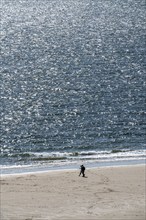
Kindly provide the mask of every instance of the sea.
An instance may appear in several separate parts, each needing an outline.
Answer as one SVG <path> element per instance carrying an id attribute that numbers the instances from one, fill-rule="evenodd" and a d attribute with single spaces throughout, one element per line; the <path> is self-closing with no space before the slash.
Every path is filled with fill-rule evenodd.
<path id="1" fill-rule="evenodd" d="M 0 143 L 1 152 L 0 157 L 0 168 L 1 174 L 37 170 L 42 170 L 77 167 L 82 164 L 88 166 L 106 164 L 110 165 L 133 161 L 137 163 L 146 162 L 146 107 L 145 103 L 146 81 L 146 46 L 145 42 L 146 26 L 145 0 L 17 0 L 1 0 L 1 78 L 0 82 L 1 88 L 0 122 L 1 126 L 0 133 L 1 138 Z"/>

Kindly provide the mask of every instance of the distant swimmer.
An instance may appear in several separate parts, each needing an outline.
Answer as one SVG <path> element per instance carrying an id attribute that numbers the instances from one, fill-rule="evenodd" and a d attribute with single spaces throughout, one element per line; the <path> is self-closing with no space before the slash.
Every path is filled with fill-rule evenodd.
<path id="1" fill-rule="evenodd" d="M 79 176 L 82 174 L 83 177 L 85 177 L 85 169 L 84 165 L 81 165 L 80 168 L 80 172 Z"/>

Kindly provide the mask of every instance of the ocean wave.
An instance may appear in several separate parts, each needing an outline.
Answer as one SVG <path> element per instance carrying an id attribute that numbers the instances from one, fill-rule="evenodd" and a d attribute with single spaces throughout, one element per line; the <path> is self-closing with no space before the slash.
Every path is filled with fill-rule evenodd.
<path id="1" fill-rule="evenodd" d="M 32 161 L 51 161 L 62 160 L 60 161 L 65 160 L 68 158 L 66 157 L 35 157 L 37 158 L 32 158 Z"/>
<path id="2" fill-rule="evenodd" d="M 5 160 L 5 158 L 9 160 L 11 164 L 21 162 L 28 163 L 40 163 L 38 162 L 45 163 L 53 163 L 58 160 L 61 164 L 64 160 L 65 162 L 70 161 L 92 161 L 111 160 L 131 159 L 134 158 L 138 159 L 141 158 L 146 158 L 146 150 L 137 150 L 133 151 L 126 149 L 111 149 L 113 150 L 97 151 L 87 151 L 63 152 L 58 152 L 60 151 L 54 152 L 33 152 L 13 153 L 8 153 L 8 152 L 1 155 L 1 159 Z"/>

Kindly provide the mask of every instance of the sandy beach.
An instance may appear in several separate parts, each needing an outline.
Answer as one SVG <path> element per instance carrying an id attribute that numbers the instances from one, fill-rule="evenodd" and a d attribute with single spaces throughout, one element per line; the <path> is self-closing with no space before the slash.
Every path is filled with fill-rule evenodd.
<path id="1" fill-rule="evenodd" d="M 93 220 L 112 220 L 146 220 L 146 212 L 145 207 L 146 203 L 145 196 L 146 187 L 145 183 L 146 179 L 145 173 L 146 169 L 146 165 L 134 165 L 132 166 L 110 167 L 86 169 L 86 178 L 79 176 L 79 170 L 50 171 L 43 173 L 39 173 L 15 175 L 3 176 L 1 178 L 1 220 Z"/>

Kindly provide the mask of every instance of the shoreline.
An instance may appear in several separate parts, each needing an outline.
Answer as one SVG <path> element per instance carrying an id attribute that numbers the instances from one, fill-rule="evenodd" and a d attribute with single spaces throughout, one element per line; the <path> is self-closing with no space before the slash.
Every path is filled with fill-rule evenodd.
<path id="1" fill-rule="evenodd" d="M 29 172 L 21 173 L 5 174 L 1 174 L 0 177 L 0 182 L 1 180 L 1 179 L 10 178 L 8 177 L 12 178 L 10 177 L 24 176 L 37 175 L 35 176 L 40 175 L 42 175 L 52 173 L 52 174 L 59 173 L 71 172 L 75 172 L 79 173 L 80 168 L 77 169 L 73 168 L 71 169 L 55 169 L 43 171 Z M 102 169 L 119 168 L 134 167 L 132 168 L 137 167 L 141 167 L 146 166 L 146 164 L 142 163 L 140 164 L 131 164 L 125 165 L 127 164 L 123 165 L 109 166 L 92 167 L 90 167 L 87 168 L 86 166 L 86 171 L 89 170 L 89 171 L 91 170 Z"/>
<path id="2" fill-rule="evenodd" d="M 145 210 L 145 192 L 146 188 L 145 184 L 146 176 L 145 172 L 146 170 L 146 165 L 145 165 L 106 167 L 90 168 L 85 171 L 85 178 L 79 176 L 79 170 L 60 170 L 54 172 L 50 171 L 43 173 L 32 173 L 25 175 L 10 175 L 1 177 L 1 215 L 3 220 L 27 220 L 25 219 L 34 220 L 90 220 L 107 220 L 111 219 L 115 220 L 119 219 L 130 220 L 145 220 L 146 213 Z"/>
<path id="3" fill-rule="evenodd" d="M 52 171 L 50 172 L 57 171 L 65 171 L 74 170 L 78 170 L 80 166 L 82 163 L 86 166 L 86 169 L 102 168 L 111 167 L 131 166 L 136 165 L 145 165 L 146 163 L 145 159 L 141 160 L 132 160 L 120 161 L 116 161 L 92 163 L 87 162 L 85 163 L 84 164 L 82 160 L 80 164 L 69 165 L 49 167 L 50 166 L 35 166 L 21 167 L 21 166 L 13 168 L 8 168 L 1 170 L 0 176 L 2 177 L 5 176 L 29 174 L 35 174 L 46 173 Z"/>

